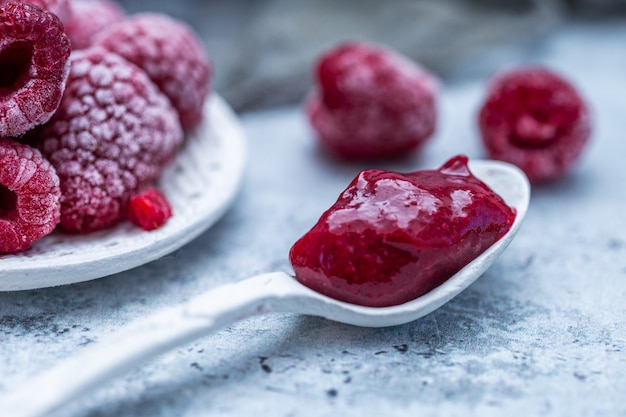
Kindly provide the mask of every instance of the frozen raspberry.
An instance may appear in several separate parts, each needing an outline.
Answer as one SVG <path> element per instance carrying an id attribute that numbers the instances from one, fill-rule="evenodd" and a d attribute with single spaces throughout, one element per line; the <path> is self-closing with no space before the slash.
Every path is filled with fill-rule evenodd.
<path id="1" fill-rule="evenodd" d="M 486 99 L 479 113 L 479 125 L 486 151 L 491 158 L 510 162 L 520 167 L 534 183 L 560 178 L 572 168 L 581 155 L 590 135 L 590 119 L 587 107 L 580 95 L 570 83 L 551 70 L 538 67 L 529 67 L 502 72 L 493 78 L 489 86 Z"/>
<path id="2" fill-rule="evenodd" d="M 27 145 L 18 143 L 10 139 L 0 138 L 0 253 L 16 253 L 27 249 L 37 240 L 53 231 L 60 219 L 60 196 L 59 179 L 54 169 L 38 150 Z"/>
<path id="3" fill-rule="evenodd" d="M 129 203 L 128 217 L 131 222 L 137 226 L 142 228 L 147 231 L 154 230 L 163 226 L 172 215 L 172 210 L 168 200 L 160 191 L 154 188 L 150 188 L 132 197 Z"/>
<path id="4" fill-rule="evenodd" d="M 114 224 L 125 217 L 129 198 L 138 190 L 150 183 L 158 177 L 164 165 L 172 159 L 182 139 L 182 130 L 176 113 L 167 99 L 150 80 L 143 71 L 119 56 L 100 48 L 92 48 L 72 53 L 71 69 L 65 94 L 60 106 L 51 121 L 38 132 L 42 152 L 55 167 L 60 178 L 62 194 L 61 219 L 60 226 L 67 231 L 78 232 L 87 232 L 105 228 Z"/>
<path id="5" fill-rule="evenodd" d="M 100 32 L 94 39 L 94 44 L 99 45 L 119 54 L 146 71 L 150 77 L 169 98 L 179 114 L 184 129 L 190 129 L 197 125 L 202 119 L 204 103 L 210 90 L 212 68 L 207 56 L 199 40 L 191 28 L 181 22 L 164 15 L 153 13 L 144 13 L 124 20 Z"/>
<path id="6" fill-rule="evenodd" d="M 106 27 L 114 23 L 121 21 L 124 17 L 125 13 L 119 4 L 108 0 L 72 0 L 72 16 L 70 20 L 65 23 L 65 30 L 70 39 L 73 50 L 84 49 L 92 45 L 92 40 L 93 36 Z"/>
<path id="7" fill-rule="evenodd" d="M 322 146 L 331 153 L 350 160 L 378 159 L 400 156 L 419 148 L 433 133 L 436 123 L 436 103 L 437 80 L 415 63 L 388 49 L 360 42 L 341 44 L 324 54 L 318 60 L 315 73 L 317 88 L 307 101 L 306 108 L 311 125 L 316 132 Z"/>
<path id="8" fill-rule="evenodd" d="M 56 15 L 61 21 L 63 23 L 67 22 L 70 18 L 72 14 L 72 9 L 70 4 L 70 0 L 0 0 L 0 7 L 9 3 L 26 3 L 40 7 Z"/>
<path id="9" fill-rule="evenodd" d="M 0 7 L 0 137 L 17 137 L 34 127 L 48 121 L 57 108 L 62 97 L 69 69 L 70 43 L 63 31 L 63 26 L 56 16 L 34 5 L 10 3 Z"/>

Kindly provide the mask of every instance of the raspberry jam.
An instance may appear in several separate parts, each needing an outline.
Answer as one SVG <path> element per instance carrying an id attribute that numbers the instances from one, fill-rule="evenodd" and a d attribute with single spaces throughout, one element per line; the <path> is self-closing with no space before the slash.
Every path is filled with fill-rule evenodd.
<path id="1" fill-rule="evenodd" d="M 441 168 L 404 174 L 374 169 L 362 171 L 339 197 L 335 204 L 323 214 L 315 226 L 291 247 L 290 258 L 297 280 L 316 291 L 339 300 L 366 306 L 381 307 L 401 304 L 419 297 L 440 285 L 497 241 L 509 230 L 515 219 L 515 211 L 485 184 L 471 174 L 466 156 L 457 156 L 445 163 Z"/>

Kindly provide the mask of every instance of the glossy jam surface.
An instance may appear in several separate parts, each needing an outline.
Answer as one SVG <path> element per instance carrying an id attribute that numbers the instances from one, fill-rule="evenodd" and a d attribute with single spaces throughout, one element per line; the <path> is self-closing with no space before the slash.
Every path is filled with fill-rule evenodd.
<path id="1" fill-rule="evenodd" d="M 374 170 L 362 171 L 339 197 L 335 204 L 323 214 L 316 225 L 292 246 L 289 257 L 298 281 L 323 294 L 339 300 L 361 305 L 377 307 L 396 305 L 415 299 L 443 283 L 505 234 L 510 229 L 516 214 L 496 193 L 469 172 L 466 156 L 457 156 L 438 169 L 402 174 L 390 171 Z"/>

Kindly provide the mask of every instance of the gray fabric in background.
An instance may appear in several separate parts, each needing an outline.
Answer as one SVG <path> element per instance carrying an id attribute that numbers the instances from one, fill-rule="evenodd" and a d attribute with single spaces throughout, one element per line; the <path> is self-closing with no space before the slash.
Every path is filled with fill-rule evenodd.
<path id="1" fill-rule="evenodd" d="M 344 39 L 364 39 L 388 45 L 404 53 L 436 73 L 447 82 L 455 82 L 469 76 L 485 76 L 502 66 L 525 62 L 527 56 L 542 45 L 541 41 L 567 19 L 580 16 L 598 18 L 616 17 L 626 11 L 626 0 L 393 0 L 389 1 L 369 0 L 217 0 L 213 1 L 193 0 L 154 0 L 148 3 L 140 0 L 123 0 L 122 5 L 131 13 L 149 10 L 162 11 L 185 21 L 195 28 L 204 42 L 215 64 L 215 89 L 240 111 L 300 102 L 311 85 L 311 69 L 316 55 Z"/>

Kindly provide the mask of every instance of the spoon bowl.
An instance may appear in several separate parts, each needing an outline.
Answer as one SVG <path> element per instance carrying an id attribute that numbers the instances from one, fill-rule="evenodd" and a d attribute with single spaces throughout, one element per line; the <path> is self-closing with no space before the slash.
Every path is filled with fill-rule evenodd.
<path id="1" fill-rule="evenodd" d="M 530 198 L 530 183 L 520 169 L 507 163 L 494 161 L 470 161 L 469 167 L 472 173 L 503 198 L 508 205 L 516 210 L 516 217 L 510 230 L 494 244 L 437 288 L 407 303 L 388 307 L 366 307 L 339 301 L 318 293 L 301 284 L 289 274 L 281 272 L 263 274 L 235 283 L 222 286 L 199 295 L 184 304 L 158 313 L 133 323 L 121 330 L 105 341 L 92 345 L 55 368 L 42 374 L 0 399 L 0 415 L 7 417 L 31 417 L 42 416 L 127 370 L 154 356 L 213 332 L 227 325 L 250 316 L 272 312 L 286 312 L 320 316 L 334 321 L 365 327 L 386 327 L 410 322 L 426 315 L 440 307 L 464 290 L 486 271 L 510 243 L 518 231 L 525 216 Z M 39 393 L 35 399 L 32 395 L 33 391 Z"/>

